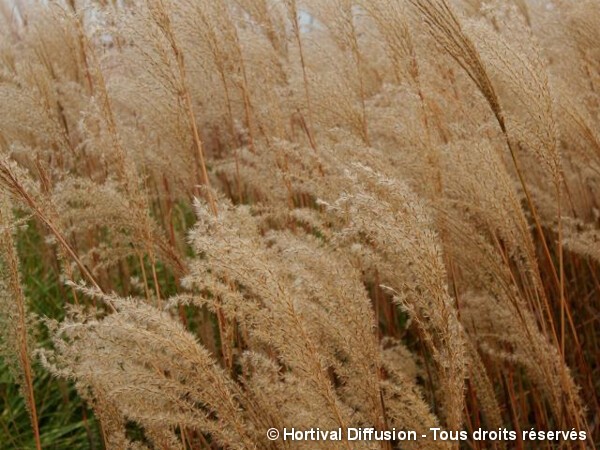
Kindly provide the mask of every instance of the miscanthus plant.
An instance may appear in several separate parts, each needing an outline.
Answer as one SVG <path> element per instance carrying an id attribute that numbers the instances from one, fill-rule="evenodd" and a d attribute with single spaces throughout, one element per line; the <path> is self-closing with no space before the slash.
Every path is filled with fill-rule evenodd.
<path id="1" fill-rule="evenodd" d="M 317 448 L 382 449 L 591 449 L 600 438 L 600 265 L 600 3 L 596 0 L 192 0 L 54 1 L 0 0 L 0 448 L 235 449 L 315 448 L 315 442 L 268 440 L 267 429 L 332 430 L 360 427 L 417 431 L 419 441 L 320 441 Z M 523 438 L 522 430 L 580 431 L 587 439 L 538 441 Z M 470 437 L 476 429 L 516 431 L 514 441 L 482 441 Z M 433 441 L 430 428 L 467 432 L 467 441 Z"/>

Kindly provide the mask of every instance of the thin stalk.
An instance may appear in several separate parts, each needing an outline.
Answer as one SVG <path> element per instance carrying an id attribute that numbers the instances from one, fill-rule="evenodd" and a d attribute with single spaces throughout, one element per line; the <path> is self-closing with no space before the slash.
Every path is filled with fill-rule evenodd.
<path id="1" fill-rule="evenodd" d="M 560 295 L 560 315 L 561 337 L 561 353 L 564 358 L 565 352 L 565 318 L 566 302 L 564 288 L 565 290 L 564 269 L 564 255 L 562 242 L 563 240 L 562 224 L 561 197 L 560 183 L 556 183 L 558 223 L 558 245 L 559 267 L 559 273 L 560 279 L 559 283 Z"/>
<path id="2" fill-rule="evenodd" d="M 10 230 L 5 230 L 2 237 L 2 245 L 6 262 L 12 293 L 15 297 L 15 304 L 17 309 L 18 331 L 18 353 L 21 367 L 23 371 L 24 383 L 24 395 L 29 410 L 31 423 L 34 434 L 35 445 L 37 450 L 42 450 L 37 412 L 33 384 L 33 377 L 30 358 L 30 351 L 28 343 L 27 326 L 27 316 L 25 306 L 26 299 L 20 283 L 19 268 L 18 257 L 16 253 Z M 3 226 L 10 225 L 3 216 L 3 212 L 0 208 L 0 222 Z"/>
<path id="3" fill-rule="evenodd" d="M 362 67 L 362 61 L 354 21 L 354 16 L 352 12 L 352 8 L 350 6 L 349 18 L 351 29 L 352 50 L 355 61 L 359 84 L 359 93 L 361 105 L 361 120 L 363 140 L 367 146 L 370 146 L 366 109 L 366 98 Z"/>
<path id="4" fill-rule="evenodd" d="M 208 188 L 206 193 L 211 211 L 216 217 L 218 214 L 218 210 L 208 175 L 205 158 L 204 146 L 200 136 L 193 108 L 193 104 L 187 79 L 187 73 L 184 55 L 180 48 L 173 31 L 171 21 L 162 0 L 157 1 L 161 9 L 163 21 L 160 25 L 168 41 L 175 58 L 177 65 L 179 80 L 179 90 L 178 94 L 183 100 L 185 110 L 189 123 L 200 166 L 202 182 Z"/>
<path id="5" fill-rule="evenodd" d="M 304 91 L 307 107 L 308 124 L 306 126 L 306 130 L 311 147 L 316 151 L 316 144 L 313 133 L 313 117 L 312 106 L 306 62 L 304 52 L 304 47 L 302 42 L 300 28 L 298 20 L 297 0 L 289 0 L 288 5 L 290 18 L 292 23 L 293 32 L 298 48 L 302 71 Z"/>

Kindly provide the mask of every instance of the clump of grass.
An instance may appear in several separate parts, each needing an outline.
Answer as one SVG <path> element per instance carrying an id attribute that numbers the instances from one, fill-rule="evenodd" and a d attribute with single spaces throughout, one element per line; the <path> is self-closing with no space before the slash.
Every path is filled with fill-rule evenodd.
<path id="1" fill-rule="evenodd" d="M 598 369 L 599 289 L 598 212 L 600 173 L 598 32 L 600 11 L 593 0 L 571 8 L 559 1 L 333 0 L 111 1 L 75 0 L 41 3 L 0 0 L 0 281 L 2 437 L 14 448 L 309 448 L 308 442 L 268 441 L 266 429 L 374 427 L 416 430 L 420 436 L 433 427 L 448 429 L 573 429 L 587 432 L 588 440 L 557 443 L 560 448 L 593 448 L 600 437 Z M 402 443 L 401 448 L 510 448 L 514 443 L 428 441 Z M 399 448 L 399 442 L 322 442 L 323 448 Z M 518 434 L 517 448 L 537 448 Z"/>

